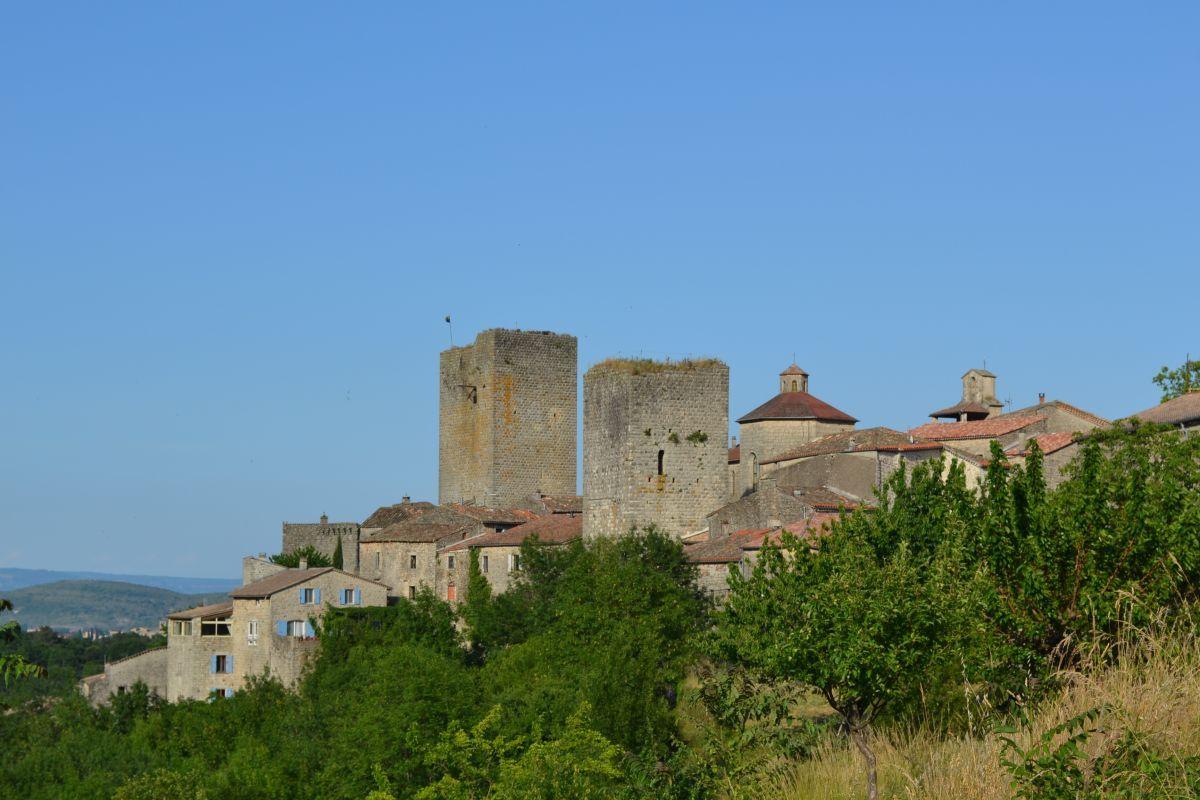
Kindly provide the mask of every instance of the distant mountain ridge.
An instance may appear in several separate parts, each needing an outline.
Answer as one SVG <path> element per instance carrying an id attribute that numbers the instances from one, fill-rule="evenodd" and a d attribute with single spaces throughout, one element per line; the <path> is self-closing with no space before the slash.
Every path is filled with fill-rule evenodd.
<path id="1" fill-rule="evenodd" d="M 49 626 L 56 629 L 76 630 L 94 628 L 102 630 L 127 630 L 138 627 L 156 628 L 168 613 L 198 605 L 220 602 L 229 598 L 225 592 L 185 594 L 156 587 L 124 582 L 89 580 L 63 580 L 4 591 L 4 596 L 11 600 L 15 612 L 0 615 L 0 621 L 14 619 L 27 629 Z"/>
<path id="2" fill-rule="evenodd" d="M 0 567 L 0 594 L 33 585 L 72 580 L 92 580 L 121 582 L 164 589 L 183 594 L 225 593 L 239 585 L 240 581 L 233 579 L 176 577 L 163 576 L 112 574 L 99 572 L 77 571 L 64 571 Z"/>

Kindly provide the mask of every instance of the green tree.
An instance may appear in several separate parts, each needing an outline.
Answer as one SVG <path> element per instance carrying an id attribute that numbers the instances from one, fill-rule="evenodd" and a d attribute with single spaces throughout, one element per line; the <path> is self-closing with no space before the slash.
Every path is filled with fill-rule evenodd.
<path id="1" fill-rule="evenodd" d="M 41 667 L 28 661 L 20 654 L 9 653 L 0 655 L 0 684 L 6 687 L 15 680 L 38 676 L 44 672 Z M 13 642 L 21 633 L 19 622 L 12 621 L 0 625 L 0 643 Z M 7 611 L 12 611 L 13 607 L 10 601 L 4 598 L 0 598 L 0 613 Z"/>
<path id="2" fill-rule="evenodd" d="M 279 553 L 270 557 L 270 561 L 279 565 L 291 568 L 297 568 L 301 559 L 307 560 L 309 568 L 328 567 L 334 566 L 330 558 L 310 544 L 287 553 Z"/>
<path id="3" fill-rule="evenodd" d="M 1160 389 L 1162 393 L 1161 401 L 1164 402 L 1192 391 L 1200 390 L 1200 361 L 1192 360 L 1189 355 L 1180 367 L 1173 370 L 1164 365 L 1152 380 Z"/>
<path id="4" fill-rule="evenodd" d="M 892 706 L 911 702 L 925 691 L 935 690 L 967 660 L 971 639 L 970 576 L 962 573 L 961 524 L 951 524 L 964 487 L 960 471 L 951 470 L 948 482 L 941 479 L 942 462 L 917 467 L 910 484 L 901 469 L 888 484 L 878 511 L 856 513 L 833 524 L 832 530 L 817 541 L 802 541 L 787 533 L 780 547 L 766 547 L 747 578 L 732 569 L 728 602 L 719 614 L 713 642 L 717 657 L 740 662 L 771 679 L 793 681 L 820 693 L 843 720 L 850 737 L 864 759 L 868 799 L 877 798 L 876 758 L 871 744 L 872 724 Z M 923 522 L 931 515 L 943 518 L 942 528 L 932 533 Z M 914 508 L 924 506 L 925 514 L 912 513 Z"/>
<path id="5" fill-rule="evenodd" d="M 339 535 L 336 543 L 331 565 L 338 570 L 343 569 L 344 564 L 343 547 L 341 536 Z"/>

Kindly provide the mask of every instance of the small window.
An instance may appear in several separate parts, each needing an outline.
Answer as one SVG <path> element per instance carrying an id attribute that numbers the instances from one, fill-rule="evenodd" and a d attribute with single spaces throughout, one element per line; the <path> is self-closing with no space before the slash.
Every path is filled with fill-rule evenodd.
<path id="1" fill-rule="evenodd" d="M 201 636 L 231 636 L 231 624 L 228 618 L 217 619 L 201 620 Z"/>
<path id="2" fill-rule="evenodd" d="M 377 551 L 375 554 L 375 568 L 377 572 L 381 570 L 381 552 Z"/>
<path id="3" fill-rule="evenodd" d="M 453 570 L 455 569 L 455 555 L 449 555 L 447 561 L 448 569 Z"/>
<path id="4" fill-rule="evenodd" d="M 409 569 L 417 569 L 417 556 L 414 554 L 410 554 L 409 559 Z"/>
<path id="5" fill-rule="evenodd" d="M 294 638 L 305 638 L 307 635 L 307 625 L 305 620 L 288 620 L 286 626 L 287 636 Z"/>
<path id="6" fill-rule="evenodd" d="M 453 602 L 457 600 L 456 587 L 454 583 L 449 583 L 447 587 L 447 601 Z"/>
<path id="7" fill-rule="evenodd" d="M 520 563 L 520 554 L 509 554 L 509 568 L 510 572 L 519 571 L 521 566 Z"/>
<path id="8" fill-rule="evenodd" d="M 214 672 L 221 673 L 229 672 L 229 658 L 225 655 L 216 655 L 214 658 Z"/>
<path id="9" fill-rule="evenodd" d="M 797 381 L 793 380 L 791 382 L 791 391 L 793 392 L 797 392 L 798 390 L 798 386 Z"/>
<path id="10" fill-rule="evenodd" d="M 300 603 L 306 605 L 315 603 L 315 589 L 309 588 L 305 588 L 300 591 Z"/>
<path id="11" fill-rule="evenodd" d="M 486 574 L 489 570 L 489 558 L 486 554 L 481 557 L 481 571 Z"/>
<path id="12" fill-rule="evenodd" d="M 249 620 L 247 627 L 247 643 L 251 646 L 256 646 L 258 642 L 258 620 Z"/>
<path id="13" fill-rule="evenodd" d="M 411 600 L 415 600 L 417 591 L 415 586 L 410 585 L 408 588 L 408 598 Z"/>
<path id="14" fill-rule="evenodd" d="M 665 450 L 659 449 L 657 457 L 657 475 L 664 475 L 664 462 Z"/>
<path id="15" fill-rule="evenodd" d="M 173 623 L 172 634 L 180 636 L 190 636 L 192 633 L 192 624 L 191 620 L 175 620 Z"/>

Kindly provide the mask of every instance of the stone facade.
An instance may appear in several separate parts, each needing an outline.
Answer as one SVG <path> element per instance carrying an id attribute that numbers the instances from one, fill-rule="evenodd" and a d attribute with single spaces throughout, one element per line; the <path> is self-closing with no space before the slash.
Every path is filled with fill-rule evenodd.
<path id="1" fill-rule="evenodd" d="M 361 533 L 359 524 L 355 522 L 329 522 L 327 517 L 322 516 L 319 523 L 295 523 L 283 522 L 282 527 L 282 552 L 290 553 L 310 545 L 332 560 L 338 539 L 342 539 L 343 559 L 342 568 L 350 572 L 358 572 L 358 556 Z"/>
<path id="2" fill-rule="evenodd" d="M 135 683 L 142 682 L 155 695 L 164 699 L 168 698 L 168 649 L 160 647 L 105 664 L 104 673 L 84 679 L 81 685 L 82 693 L 92 704 L 98 706 L 109 701 L 112 696 L 124 693 L 132 688 Z"/>
<path id="3" fill-rule="evenodd" d="M 680 536 L 702 528 L 704 516 L 721 505 L 728 495 L 728 366 L 717 360 L 673 363 L 614 361 L 600 363 L 588 371 L 584 379 L 584 537 L 620 536 L 631 528 L 653 523 L 669 534 Z"/>
<path id="4" fill-rule="evenodd" d="M 552 495 L 574 495 L 577 481 L 577 416 L 578 394 L 577 340 L 573 335 L 494 329 L 480 333 L 471 345 L 445 350 L 440 357 L 439 426 L 439 502 L 515 508 L 537 492 Z"/>
<path id="5" fill-rule="evenodd" d="M 741 457 L 738 482 L 743 494 L 753 489 L 757 475 L 760 479 L 764 471 L 761 463 L 763 459 L 771 458 L 828 435 L 843 431 L 847 428 L 847 424 L 810 420 L 764 420 L 740 424 L 741 443 L 740 447 Z"/>
<path id="6" fill-rule="evenodd" d="M 438 550 L 436 542 L 385 542 L 367 541 L 362 544 L 363 574 L 390 587 L 389 596 L 397 598 L 411 598 L 419 590 L 426 587 L 436 591 L 439 585 L 437 560 Z"/>

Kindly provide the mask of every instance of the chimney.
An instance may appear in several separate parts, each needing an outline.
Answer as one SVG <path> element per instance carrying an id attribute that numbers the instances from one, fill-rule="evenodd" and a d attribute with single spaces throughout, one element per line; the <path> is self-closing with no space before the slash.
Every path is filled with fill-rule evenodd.
<path id="1" fill-rule="evenodd" d="M 298 564 L 298 568 L 301 570 L 308 570 L 308 561 L 306 557 L 300 557 Z"/>
<path id="2" fill-rule="evenodd" d="M 328 524 L 328 517 L 327 515 L 323 513 L 320 518 L 320 522 L 323 526 Z"/>
<path id="3" fill-rule="evenodd" d="M 402 503 L 405 504 L 409 504 L 411 501 L 411 497 L 406 495 L 402 497 Z"/>
<path id="4" fill-rule="evenodd" d="M 1044 392 L 1040 392 L 1038 396 L 1038 400 L 1039 404 L 1041 404 L 1045 403 L 1045 394 Z"/>

